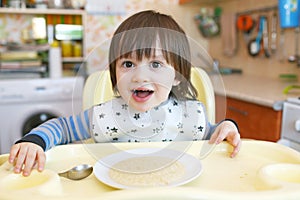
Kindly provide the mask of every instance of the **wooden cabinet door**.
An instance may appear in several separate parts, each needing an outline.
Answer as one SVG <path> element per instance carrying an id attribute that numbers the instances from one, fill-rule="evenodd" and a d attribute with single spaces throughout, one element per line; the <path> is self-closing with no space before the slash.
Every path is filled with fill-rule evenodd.
<path id="1" fill-rule="evenodd" d="M 226 117 L 234 120 L 238 123 L 240 130 L 241 137 L 244 138 L 263 140 L 276 142 L 280 139 L 281 125 L 281 120 L 282 112 L 274 110 L 270 107 L 263 106 L 227 97 L 226 108 Z M 221 111 L 220 110 L 218 105 L 218 101 L 220 101 L 221 96 L 220 98 L 217 94 L 216 99 L 217 120 L 220 121 L 220 114 L 217 113 Z"/>

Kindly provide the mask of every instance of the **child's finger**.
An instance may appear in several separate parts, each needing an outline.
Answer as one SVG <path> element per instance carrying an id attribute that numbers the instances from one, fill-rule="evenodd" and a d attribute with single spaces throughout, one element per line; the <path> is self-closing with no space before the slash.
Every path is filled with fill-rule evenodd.
<path id="1" fill-rule="evenodd" d="M 233 157 L 235 157 L 238 153 L 240 150 L 241 145 L 241 141 L 239 141 L 236 146 L 235 145 L 233 151 L 230 156 Z"/>
<path id="2" fill-rule="evenodd" d="M 41 148 L 39 151 L 38 149 L 37 156 L 38 170 L 38 171 L 42 171 L 44 168 L 44 166 L 46 161 L 46 157 L 44 152 Z"/>
<path id="3" fill-rule="evenodd" d="M 219 130 L 218 128 L 212 136 L 209 142 L 211 144 L 219 144 L 226 138 L 228 133 L 222 129 L 220 128 Z"/>
<path id="4" fill-rule="evenodd" d="M 18 144 L 14 145 L 11 147 L 9 158 L 9 160 L 8 158 L 9 163 L 13 164 L 18 153 L 20 149 L 20 145 Z"/>
<path id="5" fill-rule="evenodd" d="M 211 144 L 217 144 L 218 136 L 218 134 L 213 134 L 209 140 L 208 143 Z"/>
<path id="6" fill-rule="evenodd" d="M 20 149 L 17 155 L 16 163 L 15 165 L 14 172 L 16 173 L 20 173 L 22 169 L 27 153 L 28 149 L 27 146 L 20 146 Z"/>
<path id="7" fill-rule="evenodd" d="M 23 176 L 29 176 L 34 165 L 36 160 L 37 154 L 37 150 L 35 149 L 29 148 L 28 152 L 27 153 L 26 159 L 24 164 L 25 164 L 23 171 Z"/>

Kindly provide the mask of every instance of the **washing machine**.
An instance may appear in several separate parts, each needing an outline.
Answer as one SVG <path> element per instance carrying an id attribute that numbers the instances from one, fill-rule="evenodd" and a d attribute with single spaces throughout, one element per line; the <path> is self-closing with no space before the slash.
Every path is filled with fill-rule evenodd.
<path id="1" fill-rule="evenodd" d="M 67 78 L 62 78 L 52 79 L 48 78 L 36 79 L 14 79 L 0 80 L 0 154 L 9 153 L 11 145 L 27 133 L 33 128 L 42 123 L 52 118 L 62 116 L 67 116 L 79 113 L 82 109 L 82 94 L 84 82 L 83 77 L 69 77 Z"/>

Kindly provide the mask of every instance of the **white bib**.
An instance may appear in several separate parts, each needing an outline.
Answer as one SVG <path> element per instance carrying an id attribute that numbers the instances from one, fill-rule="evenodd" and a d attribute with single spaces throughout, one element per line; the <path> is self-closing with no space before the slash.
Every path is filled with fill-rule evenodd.
<path id="1" fill-rule="evenodd" d="M 162 141 L 180 141 L 201 140 L 205 135 L 207 131 L 207 120 L 204 107 L 202 103 L 196 100 L 180 101 L 171 98 L 157 107 L 145 112 L 139 112 L 129 107 L 122 98 L 116 98 L 112 100 L 96 106 L 94 105 L 91 123 L 92 123 L 92 135 L 96 143 L 97 142 L 139 142 Z"/>

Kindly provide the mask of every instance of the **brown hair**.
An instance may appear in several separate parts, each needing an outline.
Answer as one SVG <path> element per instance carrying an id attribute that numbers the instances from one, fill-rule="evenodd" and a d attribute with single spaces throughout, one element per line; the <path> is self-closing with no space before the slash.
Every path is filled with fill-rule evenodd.
<path id="1" fill-rule="evenodd" d="M 116 63 L 118 59 L 125 57 L 125 58 L 130 57 L 134 52 L 138 60 L 142 60 L 144 56 L 150 58 L 154 52 L 158 40 L 164 57 L 168 64 L 172 65 L 177 73 L 176 74 L 176 78 L 180 81 L 179 85 L 173 87 L 170 94 L 171 95 L 178 99 L 196 99 L 197 92 L 190 81 L 191 65 L 190 61 L 191 59 L 190 47 L 184 31 L 171 16 L 163 14 L 150 10 L 137 13 L 128 18 L 117 28 L 112 39 L 109 52 L 109 65 L 113 89 L 116 88 L 117 81 L 116 80 Z"/>

